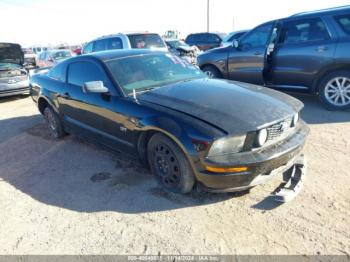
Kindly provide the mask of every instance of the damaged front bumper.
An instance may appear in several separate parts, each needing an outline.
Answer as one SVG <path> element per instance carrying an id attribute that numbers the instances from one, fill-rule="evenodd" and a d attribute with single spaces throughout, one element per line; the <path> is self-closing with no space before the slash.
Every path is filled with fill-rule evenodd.
<path id="1" fill-rule="evenodd" d="M 290 187 L 290 184 L 295 184 L 296 176 L 291 183 L 288 184 L 291 176 L 296 173 L 290 170 L 300 169 L 304 175 L 306 168 L 304 162 L 304 157 L 302 151 L 307 136 L 309 132 L 309 128 L 302 121 L 294 133 L 295 134 L 274 145 L 259 150 L 235 154 L 224 158 L 206 159 L 204 164 L 209 166 L 228 167 L 243 166 L 248 168 L 247 171 L 236 173 L 213 173 L 203 169 L 197 173 L 197 180 L 202 188 L 207 191 L 214 192 L 231 192 L 242 191 L 253 187 L 257 185 L 265 183 L 277 175 L 283 175 L 286 187 Z M 279 193 L 281 201 L 288 198 L 287 196 L 283 197 L 287 193 L 283 190 Z M 289 178 L 286 174 L 291 174 Z"/>

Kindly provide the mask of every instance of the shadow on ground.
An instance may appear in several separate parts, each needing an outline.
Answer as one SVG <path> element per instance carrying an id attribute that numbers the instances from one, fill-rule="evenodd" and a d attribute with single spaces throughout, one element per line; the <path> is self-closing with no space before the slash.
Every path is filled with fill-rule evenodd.
<path id="1" fill-rule="evenodd" d="M 42 203 L 80 212 L 88 212 L 113 211 L 127 213 L 138 213 L 153 212 L 212 204 L 238 197 L 244 197 L 246 193 L 212 194 L 195 190 L 187 195 L 180 195 L 167 192 L 160 188 L 149 171 L 131 157 L 119 152 L 108 150 L 100 145 L 95 144 L 74 136 L 68 136 L 61 140 L 55 140 L 50 137 L 47 128 L 40 115 L 0 120 L 0 126 L 4 128 L 0 132 L 0 179 L 6 182 L 32 198 Z M 28 124 L 26 128 L 22 127 L 24 123 Z"/>
<path id="2" fill-rule="evenodd" d="M 8 96 L 4 97 L 0 97 L 0 103 L 4 103 L 12 101 L 14 101 L 26 98 L 30 95 L 26 94 L 24 94 L 22 95 Z"/>

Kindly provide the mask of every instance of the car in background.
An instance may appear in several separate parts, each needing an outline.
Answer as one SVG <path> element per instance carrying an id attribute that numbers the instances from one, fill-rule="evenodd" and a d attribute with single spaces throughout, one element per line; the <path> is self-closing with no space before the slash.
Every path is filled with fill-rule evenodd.
<path id="1" fill-rule="evenodd" d="M 223 78 L 262 85 L 282 90 L 296 90 L 318 95 L 320 100 L 327 109 L 332 110 L 350 109 L 350 6 L 341 7 L 302 13 L 285 18 L 268 22 L 258 26 L 243 36 L 231 46 L 210 51 L 198 56 L 197 60 L 200 68 L 210 76 L 214 77 Z"/>
<path id="2" fill-rule="evenodd" d="M 82 50 L 82 54 L 85 54 L 102 51 L 118 49 L 144 49 L 163 50 L 163 51 L 167 50 L 166 44 L 163 40 L 159 35 L 155 33 L 142 32 L 140 33 L 122 33 L 111 35 L 103 36 L 93 40 L 84 45 Z"/>
<path id="3" fill-rule="evenodd" d="M 51 48 L 40 46 L 33 46 L 28 48 L 26 48 L 32 50 L 34 54 L 38 54 L 45 51 L 47 51 Z"/>
<path id="4" fill-rule="evenodd" d="M 182 40 L 174 39 L 166 39 L 165 42 L 168 48 L 169 52 L 178 56 L 193 64 L 196 64 L 197 60 L 196 61 L 197 56 L 200 51 L 196 46 L 190 46 L 183 41 Z"/>
<path id="5" fill-rule="evenodd" d="M 41 68 L 46 67 L 51 67 L 73 56 L 70 50 L 66 49 L 55 49 L 57 50 L 52 50 L 41 52 L 37 57 L 37 66 Z"/>
<path id="6" fill-rule="evenodd" d="M 222 44 L 221 42 L 221 47 L 226 47 L 232 45 L 234 40 L 238 40 L 244 35 L 248 32 L 250 31 L 248 30 L 242 30 L 240 31 L 235 31 L 227 34 L 223 39 Z"/>
<path id="7" fill-rule="evenodd" d="M 29 78 L 27 70 L 23 67 L 24 61 L 24 54 L 19 44 L 11 43 L 0 43 L 0 97 L 21 94 L 29 93 Z"/>
<path id="8" fill-rule="evenodd" d="M 82 48 L 83 47 L 79 46 L 77 47 L 76 47 L 72 49 L 72 53 L 76 55 L 81 55 L 82 53 Z"/>
<path id="9" fill-rule="evenodd" d="M 170 53 L 150 50 L 137 50 L 133 49 L 98 52 L 82 56 L 76 56 L 55 66 L 46 74 L 36 74 L 31 79 L 31 94 L 40 112 L 46 120 L 51 134 L 54 138 L 62 138 L 67 132 L 97 141 L 111 148 L 121 150 L 139 159 L 146 164 L 164 189 L 178 193 L 188 193 L 197 185 L 209 191 L 218 192 L 242 191 L 263 183 L 276 176 L 291 181 L 281 194 L 277 195 L 279 201 L 285 201 L 299 191 L 293 187 L 300 188 L 305 169 L 301 154 L 309 129 L 299 117 L 303 104 L 298 100 L 288 95 L 269 89 L 252 85 L 222 80 L 210 79 L 195 66 Z"/>
<path id="10" fill-rule="evenodd" d="M 30 69 L 36 68 L 36 54 L 29 48 L 22 48 L 22 50 L 24 54 L 24 67 L 29 70 Z"/>
<path id="11" fill-rule="evenodd" d="M 211 33 L 205 32 L 207 33 L 194 33 L 187 36 L 185 40 L 186 43 L 191 46 L 196 46 L 202 51 L 204 51 L 218 47 L 220 47 L 221 44 L 225 35 L 226 34 L 218 33 Z"/>

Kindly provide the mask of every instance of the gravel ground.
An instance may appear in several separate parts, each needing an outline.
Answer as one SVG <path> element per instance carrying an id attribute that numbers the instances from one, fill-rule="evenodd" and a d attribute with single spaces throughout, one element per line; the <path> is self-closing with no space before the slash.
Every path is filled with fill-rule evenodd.
<path id="1" fill-rule="evenodd" d="M 109 152 L 100 147 L 71 136 L 59 141 L 51 139 L 42 118 L 29 97 L 0 99 L 0 254 L 196 254 L 350 254 L 350 112 L 330 112 L 323 110 L 314 97 L 297 95 L 305 104 L 303 118 L 310 124 L 311 132 L 305 151 L 309 165 L 308 176 L 301 193 L 290 203 L 279 205 L 268 197 L 280 182 L 278 178 L 267 184 L 252 189 L 249 194 L 223 194 L 195 193 L 185 196 L 170 194 L 161 190 L 145 169 L 119 154 Z"/>

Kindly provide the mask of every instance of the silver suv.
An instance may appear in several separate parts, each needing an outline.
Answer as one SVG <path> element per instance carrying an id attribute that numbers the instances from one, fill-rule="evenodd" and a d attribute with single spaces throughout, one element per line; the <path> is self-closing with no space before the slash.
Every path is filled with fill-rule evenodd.
<path id="1" fill-rule="evenodd" d="M 103 36 L 95 39 L 85 44 L 82 50 L 82 54 L 86 54 L 96 52 L 108 50 L 119 49 L 131 49 L 135 48 L 144 49 L 153 49 L 167 51 L 167 46 L 159 35 L 154 33 L 143 32 L 145 33 L 127 33 L 129 34 L 120 33 L 112 35 Z"/>

